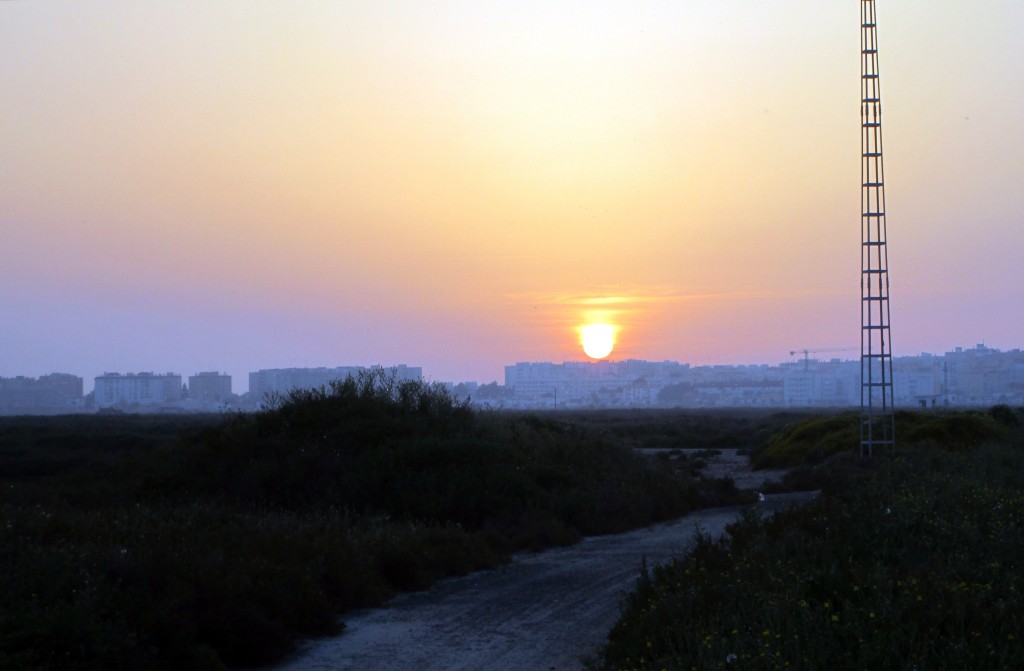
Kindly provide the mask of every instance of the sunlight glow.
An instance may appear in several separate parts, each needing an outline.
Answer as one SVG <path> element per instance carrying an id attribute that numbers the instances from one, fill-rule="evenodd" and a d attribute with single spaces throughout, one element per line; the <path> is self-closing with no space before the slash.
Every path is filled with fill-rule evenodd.
<path id="1" fill-rule="evenodd" d="M 581 341 L 583 349 L 586 355 L 594 359 L 603 359 L 611 353 L 615 344 L 616 328 L 608 324 L 589 324 L 580 328 Z"/>

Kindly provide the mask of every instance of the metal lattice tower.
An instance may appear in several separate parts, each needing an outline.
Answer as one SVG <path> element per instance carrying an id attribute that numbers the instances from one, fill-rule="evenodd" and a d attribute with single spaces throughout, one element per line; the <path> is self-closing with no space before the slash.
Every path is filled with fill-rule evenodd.
<path id="1" fill-rule="evenodd" d="M 861 318 L 861 395 L 860 456 L 873 456 L 876 447 L 895 450 L 895 438 L 888 268 L 880 94 L 875 6 L 874 0 L 861 0 L 861 30 L 862 150 L 861 173 L 862 177 Z"/>

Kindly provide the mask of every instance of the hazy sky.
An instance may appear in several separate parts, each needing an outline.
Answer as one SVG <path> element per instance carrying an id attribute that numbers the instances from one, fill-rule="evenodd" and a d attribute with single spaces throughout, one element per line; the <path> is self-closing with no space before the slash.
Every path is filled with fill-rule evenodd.
<path id="1" fill-rule="evenodd" d="M 501 380 L 504 364 L 583 359 L 576 327 L 602 317 L 620 328 L 614 357 L 703 363 L 785 362 L 793 349 L 859 347 L 859 2 L 832 0 L 541 1 L 135 2 L 0 2 L 0 376 L 70 372 L 91 379 L 104 371 L 226 371 L 244 391 L 247 372 L 261 368 L 408 363 L 435 380 Z M 1024 346 L 1024 1 L 878 0 L 894 350 L 898 356 L 980 343 L 1004 349 Z"/>

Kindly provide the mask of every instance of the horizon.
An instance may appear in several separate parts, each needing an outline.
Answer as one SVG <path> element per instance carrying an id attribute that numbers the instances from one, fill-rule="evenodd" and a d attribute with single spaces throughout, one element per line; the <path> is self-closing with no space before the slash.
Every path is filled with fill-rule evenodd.
<path id="1" fill-rule="evenodd" d="M 82 378 L 85 395 L 93 390 L 96 377 L 107 375 L 171 374 L 180 375 L 186 385 L 190 376 L 213 372 L 230 376 L 233 393 L 241 395 L 249 391 L 249 374 L 262 370 L 339 368 L 352 367 L 368 369 L 379 367 L 385 370 L 403 365 L 421 369 L 423 381 L 430 383 L 453 384 L 470 383 L 485 384 L 496 383 L 504 386 L 504 368 L 521 364 L 613 364 L 631 361 L 642 361 L 650 363 L 676 363 L 693 368 L 722 366 L 727 367 L 775 367 L 802 362 L 804 350 L 787 352 L 788 359 L 779 361 L 755 361 L 733 362 L 724 361 L 697 363 L 688 360 L 666 359 L 653 360 L 636 358 L 631 359 L 610 357 L 598 360 L 585 357 L 560 361 L 552 360 L 518 361 L 502 364 L 502 376 L 491 379 L 467 378 L 443 378 L 432 376 L 427 365 L 418 362 L 364 363 L 326 363 L 303 366 L 268 366 L 239 373 L 214 368 L 190 371 L 179 368 L 160 370 L 146 367 L 134 370 L 106 370 L 89 375 L 66 370 L 53 370 L 37 373 L 20 373 L 13 375 L 0 375 L 0 378 L 24 377 L 37 379 L 41 376 L 55 374 L 69 374 Z M 971 351 L 981 349 L 1004 353 L 1019 351 L 1023 346 L 1005 347 L 995 347 L 983 342 L 969 346 L 958 345 L 938 351 L 897 354 L 893 359 L 927 357 L 941 357 L 947 354 Z M 809 361 L 828 362 L 836 360 L 847 362 L 859 360 L 859 355 L 850 348 L 818 350 L 808 348 Z M 240 391 L 240 385 L 244 386 L 245 391 Z"/>
<path id="2" fill-rule="evenodd" d="M 578 331 L 591 322 L 615 327 L 613 359 L 680 360 L 693 365 L 762 365 L 806 348 L 835 349 L 858 343 L 859 329 L 859 6 L 798 0 L 779 7 L 747 1 L 495 3 L 385 1 L 267 5 L 240 2 L 131 5 L 101 0 L 88 3 L 0 2 L 0 146 L 1 310 L 8 317 L 0 341 L 0 377 L 80 370 L 90 383 L 103 371 L 219 371 L 247 383 L 247 372 L 270 368 L 407 363 L 443 381 L 500 381 L 507 362 L 586 360 Z M 994 3 L 984 9 L 952 1 L 877 3 L 892 287 L 893 355 L 943 351 L 946 343 L 1020 343 L 1024 310 L 1024 195 L 1019 188 L 1024 142 L 1024 3 Z"/>

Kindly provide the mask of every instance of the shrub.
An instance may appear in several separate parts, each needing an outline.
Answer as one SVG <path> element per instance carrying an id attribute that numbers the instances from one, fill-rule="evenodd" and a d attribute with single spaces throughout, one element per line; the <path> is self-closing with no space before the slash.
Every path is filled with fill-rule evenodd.
<path id="1" fill-rule="evenodd" d="M 756 468 L 787 468 L 806 463 L 816 463 L 833 454 L 856 449 L 859 443 L 858 415 L 854 413 L 845 413 L 837 416 L 816 417 L 799 422 L 778 433 L 769 440 L 766 447 L 753 456 L 752 465 Z"/>
<path id="2" fill-rule="evenodd" d="M 854 484 L 824 495 L 811 504 L 763 518 L 752 512 L 729 528 L 728 539 L 698 538 L 691 553 L 655 570 L 629 598 L 596 669 L 833 668 L 904 668 L 1013 669 L 1024 665 L 1020 627 L 1024 619 L 1024 572 L 1019 561 L 1024 545 L 1017 528 L 1024 511 L 1024 453 L 1008 442 L 981 446 L 968 454 L 957 451 L 910 450 L 892 459 L 855 460 L 868 465 Z"/>
<path id="3" fill-rule="evenodd" d="M 815 417 L 798 422 L 781 431 L 767 441 L 766 447 L 752 456 L 752 463 L 755 468 L 790 468 L 802 465 L 817 465 L 836 453 L 859 453 L 859 413 L 845 413 L 837 416 Z M 932 447 L 947 450 L 963 450 L 971 448 L 1006 434 L 1009 419 L 1005 410 L 991 411 L 987 414 L 976 411 L 932 412 L 915 412 L 903 410 L 895 412 L 897 449 Z M 993 412 L 1002 420 L 993 419 Z"/>
<path id="4" fill-rule="evenodd" d="M 514 551 L 574 542 L 583 535 L 625 530 L 683 514 L 703 498 L 723 502 L 739 494 L 725 480 L 702 487 L 687 474 L 644 457 L 597 431 L 548 416 L 477 414 L 437 385 L 403 383 L 375 374 L 316 390 L 298 391 L 277 399 L 256 415 L 231 416 L 172 431 L 155 418 L 133 418 L 142 434 L 154 437 L 112 459 L 95 455 L 72 463 L 58 445 L 46 469 L 3 481 L 0 496 L 4 524 L 0 526 L 0 668 L 99 669 L 121 668 L 204 669 L 269 664 L 288 652 L 298 638 L 337 631 L 339 613 L 381 603 L 398 590 L 421 589 L 437 579 L 497 564 Z M 88 449 L 101 451 L 103 431 L 97 432 Z"/>

